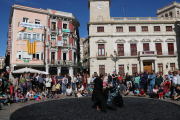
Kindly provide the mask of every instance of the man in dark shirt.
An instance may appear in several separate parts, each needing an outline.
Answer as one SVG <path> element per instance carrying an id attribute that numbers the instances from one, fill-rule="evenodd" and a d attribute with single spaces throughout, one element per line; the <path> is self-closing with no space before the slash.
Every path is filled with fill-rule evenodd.
<path id="1" fill-rule="evenodd" d="M 30 72 L 28 72 L 28 74 L 25 79 L 26 79 L 27 83 L 27 91 L 32 90 L 32 82 L 33 80 L 30 75 Z"/>
<path id="2" fill-rule="evenodd" d="M 117 82 L 117 77 L 118 79 L 117 73 L 116 75 L 114 70 L 112 76 L 113 82 L 113 86 L 115 86 Z"/>
<path id="3" fill-rule="evenodd" d="M 145 69 L 143 74 L 142 75 L 142 79 L 140 85 L 142 90 L 143 87 L 146 94 L 147 90 L 147 81 L 148 77 L 147 70 Z"/>
<path id="4" fill-rule="evenodd" d="M 111 84 L 112 84 L 112 75 L 111 77 L 110 73 L 108 73 L 108 83 Z"/>
<path id="5" fill-rule="evenodd" d="M 62 89 L 62 80 L 63 78 L 60 72 L 58 77 L 57 75 L 58 84 L 59 82 L 60 86 L 61 84 L 60 89 L 58 93 L 60 93 Z"/>
<path id="6" fill-rule="evenodd" d="M 39 90 L 40 88 L 42 92 L 43 90 L 43 86 L 44 84 L 43 83 L 44 79 L 42 74 L 40 74 L 40 76 L 38 78 L 39 86 Z"/>
<path id="7" fill-rule="evenodd" d="M 68 85 L 71 86 L 71 77 L 68 73 Z"/>

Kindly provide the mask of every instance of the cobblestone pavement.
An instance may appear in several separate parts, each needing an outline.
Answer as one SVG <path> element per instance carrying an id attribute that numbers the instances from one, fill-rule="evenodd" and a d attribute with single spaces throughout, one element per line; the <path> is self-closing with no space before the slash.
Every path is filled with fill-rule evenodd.
<path id="1" fill-rule="evenodd" d="M 61 97 L 57 99 L 49 99 L 45 98 L 44 101 L 39 101 L 41 102 L 37 101 L 28 101 L 24 103 L 18 102 L 20 103 L 16 103 L 9 105 L 4 106 L 2 110 L 0 110 L 0 120 L 9 120 L 11 114 L 18 109 L 23 107 L 26 106 L 33 104 L 42 102 L 47 101 L 53 100 L 68 99 L 75 98 L 74 96 L 68 97 L 67 97 L 64 95 L 58 95 Z M 161 99 L 160 100 L 165 101 L 179 105 L 180 105 L 180 101 L 173 101 L 173 100 L 169 98 L 167 99 Z M 153 98 L 149 98 L 148 94 L 146 97 L 139 97 L 137 98 L 144 99 L 151 99 Z M 133 100 L 133 97 L 137 97 L 135 96 L 122 96 L 125 97 L 131 97 Z M 158 100 L 160 99 L 158 99 L 156 99 Z"/>

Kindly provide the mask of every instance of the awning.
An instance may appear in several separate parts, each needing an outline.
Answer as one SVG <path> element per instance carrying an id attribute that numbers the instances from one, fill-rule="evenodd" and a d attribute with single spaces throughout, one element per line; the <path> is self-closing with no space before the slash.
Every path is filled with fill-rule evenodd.
<path id="1" fill-rule="evenodd" d="M 21 73 L 28 72 L 32 73 L 45 74 L 49 74 L 49 73 L 42 71 L 34 69 L 28 68 L 27 67 L 25 68 L 19 69 L 15 71 L 12 72 L 15 73 Z"/>

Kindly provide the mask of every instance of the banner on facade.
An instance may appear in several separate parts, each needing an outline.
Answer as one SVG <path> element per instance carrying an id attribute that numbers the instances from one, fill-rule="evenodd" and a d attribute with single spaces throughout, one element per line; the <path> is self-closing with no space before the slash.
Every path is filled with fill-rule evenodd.
<path id="1" fill-rule="evenodd" d="M 36 45 L 37 41 L 35 40 L 28 39 L 27 42 L 27 53 L 32 54 L 36 54 Z"/>
<path id="2" fill-rule="evenodd" d="M 58 46 L 63 46 L 63 41 L 58 41 Z"/>
<path id="3" fill-rule="evenodd" d="M 21 22 L 20 21 L 19 26 L 31 28 L 35 28 L 44 29 L 44 26 L 40 24 L 29 23 Z"/>
<path id="4" fill-rule="evenodd" d="M 24 63 L 29 63 L 29 60 L 28 59 L 24 59 Z"/>
<path id="5" fill-rule="evenodd" d="M 8 31 L 8 55 L 10 55 L 11 49 L 11 36 L 12 30 L 11 32 L 12 28 L 10 24 L 9 26 Z"/>

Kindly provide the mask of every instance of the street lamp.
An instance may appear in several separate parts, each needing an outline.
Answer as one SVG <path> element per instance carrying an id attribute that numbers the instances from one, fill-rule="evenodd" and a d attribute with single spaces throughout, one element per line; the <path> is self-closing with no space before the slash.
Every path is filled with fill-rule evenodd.
<path id="1" fill-rule="evenodd" d="M 114 49 L 114 56 L 111 54 L 110 56 L 113 62 L 114 60 L 115 63 L 115 75 L 116 73 L 116 63 L 119 59 L 119 57 L 116 51 Z"/>

